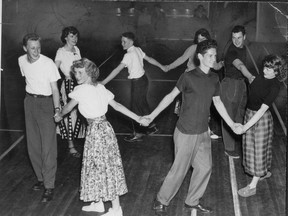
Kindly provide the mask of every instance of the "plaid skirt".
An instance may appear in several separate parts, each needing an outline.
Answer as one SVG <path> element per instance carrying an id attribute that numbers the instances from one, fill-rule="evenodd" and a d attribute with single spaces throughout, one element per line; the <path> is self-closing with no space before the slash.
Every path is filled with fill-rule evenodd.
<path id="1" fill-rule="evenodd" d="M 266 174 L 268 170 L 270 170 L 271 166 L 272 156 L 272 150 L 273 128 L 273 118 L 270 111 L 268 109 L 257 123 L 248 130 L 243 136 L 243 165 L 246 173 L 251 174 L 249 175 L 260 177 Z M 254 111 L 247 109 L 244 120 L 244 124 L 248 122 L 255 114 L 258 111 Z"/>
<path id="2" fill-rule="evenodd" d="M 128 192 L 123 169 L 122 161 L 119 150 L 116 137 L 113 129 L 110 123 L 107 121 L 105 115 L 91 120 L 88 119 L 88 124 L 86 137 L 84 147 L 81 174 L 80 199 L 86 202 L 93 201 L 98 201 L 101 199 L 104 201 L 109 201 L 113 200 L 118 196 L 122 195 Z"/>

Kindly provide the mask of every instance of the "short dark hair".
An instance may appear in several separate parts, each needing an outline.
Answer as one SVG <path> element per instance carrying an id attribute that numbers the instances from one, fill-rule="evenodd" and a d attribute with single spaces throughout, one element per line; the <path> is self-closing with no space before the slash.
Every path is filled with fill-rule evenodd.
<path id="1" fill-rule="evenodd" d="M 278 78 L 279 75 L 283 76 L 283 74 L 280 74 L 280 70 L 282 65 L 282 61 L 281 61 L 282 59 L 278 56 L 274 54 L 270 54 L 266 56 L 265 56 L 262 63 L 263 63 L 263 68 L 266 67 L 274 70 L 276 77 Z"/>
<path id="2" fill-rule="evenodd" d="M 23 46 L 27 47 L 25 46 L 27 46 L 27 42 L 30 40 L 36 41 L 40 41 L 41 39 L 39 35 L 35 33 L 30 33 L 26 34 L 23 38 L 22 42 Z"/>
<path id="3" fill-rule="evenodd" d="M 131 32 L 126 32 L 121 35 L 121 36 L 129 39 L 133 41 L 134 43 L 135 41 L 135 34 Z"/>
<path id="4" fill-rule="evenodd" d="M 233 27 L 232 32 L 233 33 L 237 33 L 242 32 L 243 36 L 246 34 L 245 27 L 241 25 L 237 25 Z"/>
<path id="5" fill-rule="evenodd" d="M 209 40 L 211 39 L 211 38 L 210 34 L 208 30 L 204 28 L 202 28 L 198 30 L 195 32 L 194 40 L 194 44 L 198 44 L 198 36 L 200 35 L 204 37 Z"/>
<path id="6" fill-rule="evenodd" d="M 75 71 L 75 68 L 85 68 L 86 73 L 90 76 L 93 83 L 97 83 L 97 78 L 98 80 L 99 74 L 100 74 L 99 69 L 95 63 L 90 60 L 86 58 L 82 58 L 82 59 L 74 61 L 72 67 L 71 65 L 71 70 L 74 75 Z"/>
<path id="7" fill-rule="evenodd" d="M 66 42 L 65 38 L 71 33 L 71 34 L 76 35 L 76 33 L 79 39 L 80 35 L 80 34 L 78 30 L 73 26 L 69 26 L 62 29 L 61 41 L 65 44 Z"/>
<path id="8" fill-rule="evenodd" d="M 213 48 L 217 49 L 217 43 L 216 41 L 212 39 L 207 39 L 209 40 L 205 40 L 197 44 L 197 46 L 194 58 L 194 64 L 195 62 L 196 66 L 199 66 L 200 65 L 200 61 L 198 57 L 198 53 L 202 54 L 203 56 L 209 49 Z"/>

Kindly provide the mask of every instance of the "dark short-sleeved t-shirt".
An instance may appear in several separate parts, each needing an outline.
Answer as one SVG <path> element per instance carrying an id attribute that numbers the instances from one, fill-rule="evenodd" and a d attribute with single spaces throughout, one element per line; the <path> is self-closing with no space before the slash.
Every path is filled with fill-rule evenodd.
<path id="1" fill-rule="evenodd" d="M 270 107 L 278 95 L 278 94 L 280 90 L 280 86 L 279 82 L 277 78 L 271 79 L 267 79 L 262 76 L 263 75 L 258 75 L 249 86 L 249 93 L 247 107 L 249 109 L 255 111 L 259 110 L 262 104 L 265 104 Z"/>
<path id="2" fill-rule="evenodd" d="M 182 93 L 182 104 L 178 121 L 176 125 L 181 132 L 185 134 L 200 134 L 208 130 L 208 121 L 212 99 L 215 96 L 219 96 L 220 92 L 220 87 L 219 78 L 217 74 L 210 71 L 206 74 L 198 67 L 191 71 L 182 74 L 177 82 L 176 86 Z"/>
<path id="3" fill-rule="evenodd" d="M 245 45 L 243 48 L 238 48 L 232 43 L 229 47 L 225 56 L 225 58 L 224 60 L 226 69 L 225 72 L 225 77 L 233 78 L 235 79 L 244 78 L 243 74 L 233 65 L 233 61 L 236 59 L 238 59 L 244 63 L 246 66 L 246 49 Z"/>

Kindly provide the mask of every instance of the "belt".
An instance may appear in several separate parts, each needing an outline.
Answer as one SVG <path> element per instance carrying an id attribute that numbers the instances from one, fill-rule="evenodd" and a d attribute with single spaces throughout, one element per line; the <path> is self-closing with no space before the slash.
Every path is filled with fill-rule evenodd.
<path id="1" fill-rule="evenodd" d="M 244 80 L 246 78 L 240 77 L 241 78 L 228 77 L 224 77 L 227 78 L 237 80 Z"/>
<path id="2" fill-rule="evenodd" d="M 45 95 L 41 95 L 33 94 L 26 92 L 26 95 L 28 95 L 35 98 L 48 98 L 53 96 L 51 95 L 47 96 Z"/>
<path id="3" fill-rule="evenodd" d="M 145 77 L 145 75 L 140 76 L 142 77 L 137 78 L 133 78 L 130 80 L 134 81 L 137 81 Z"/>

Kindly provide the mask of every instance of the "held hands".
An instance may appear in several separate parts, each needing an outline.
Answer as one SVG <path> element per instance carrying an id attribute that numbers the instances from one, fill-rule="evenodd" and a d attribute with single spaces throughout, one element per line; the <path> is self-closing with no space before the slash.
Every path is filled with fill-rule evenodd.
<path id="1" fill-rule="evenodd" d="M 60 111 L 57 111 L 54 116 L 54 121 L 56 122 L 60 122 L 63 118 L 62 116 L 61 118 Z"/>
<path id="2" fill-rule="evenodd" d="M 161 69 L 165 72 L 168 72 L 169 70 L 169 66 L 167 65 L 163 65 L 165 66 L 161 65 Z"/>
<path id="3" fill-rule="evenodd" d="M 231 128 L 235 134 L 241 135 L 241 134 L 245 133 L 244 126 L 242 124 L 238 123 L 234 123 L 231 127 Z"/>
<path id="4" fill-rule="evenodd" d="M 145 116 L 141 117 L 139 117 L 138 122 L 140 123 L 141 127 L 142 125 L 146 127 L 149 126 L 149 125 L 151 121 L 150 119 Z"/>

